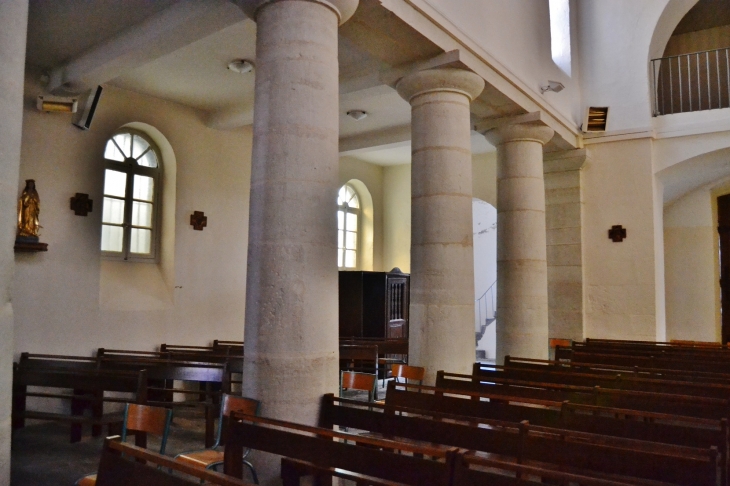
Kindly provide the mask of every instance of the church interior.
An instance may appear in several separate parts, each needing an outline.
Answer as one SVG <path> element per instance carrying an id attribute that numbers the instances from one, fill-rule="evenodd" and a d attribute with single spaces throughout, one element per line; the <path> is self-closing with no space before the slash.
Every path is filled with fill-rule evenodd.
<path id="1" fill-rule="evenodd" d="M 730 0 L 0 0 L 0 343 L 0 486 L 47 484 L 300 484 L 300 480 L 376 485 L 578 484 L 585 485 L 728 485 L 730 380 Z"/>

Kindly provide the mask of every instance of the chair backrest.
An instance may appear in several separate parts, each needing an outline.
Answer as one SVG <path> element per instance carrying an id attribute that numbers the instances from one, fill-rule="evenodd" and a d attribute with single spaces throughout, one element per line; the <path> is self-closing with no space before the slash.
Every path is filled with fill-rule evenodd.
<path id="1" fill-rule="evenodd" d="M 373 401 L 377 377 L 375 374 L 364 373 L 345 371 L 341 371 L 340 382 L 340 397 L 344 389 L 349 389 L 367 391 L 368 393 L 368 401 Z"/>
<path id="2" fill-rule="evenodd" d="M 393 364 L 391 369 L 392 375 L 396 381 L 399 381 L 399 378 L 403 378 L 407 384 L 407 380 L 417 381 L 420 386 L 425 375 L 425 368 L 422 367 L 412 366 L 401 364 Z"/>
<path id="3" fill-rule="evenodd" d="M 250 415 L 260 416 L 260 401 L 254 399 L 227 394 L 223 394 L 216 441 L 212 448 L 216 448 L 221 445 L 223 428 L 224 428 L 224 418 L 228 418 L 231 412 L 241 412 Z"/>
<path id="4" fill-rule="evenodd" d="M 160 407 L 128 403 L 125 408 L 124 419 L 122 433 L 122 441 L 126 441 L 126 436 L 128 432 L 134 432 L 149 433 L 161 437 L 160 454 L 164 454 L 172 417 L 172 410 Z"/>

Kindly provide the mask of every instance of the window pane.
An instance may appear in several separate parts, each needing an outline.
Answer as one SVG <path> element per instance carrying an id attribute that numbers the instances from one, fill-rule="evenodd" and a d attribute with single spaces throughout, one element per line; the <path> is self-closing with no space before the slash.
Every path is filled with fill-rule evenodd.
<path id="1" fill-rule="evenodd" d="M 344 228 L 344 214 L 342 211 L 338 211 L 337 214 L 338 228 L 339 230 L 343 230 Z"/>
<path id="2" fill-rule="evenodd" d="M 107 169 L 105 173 L 104 190 L 104 194 L 114 196 L 125 197 L 126 187 L 126 174 L 122 172 Z"/>
<path id="3" fill-rule="evenodd" d="M 151 245 L 151 230 L 132 228 L 131 232 L 130 251 L 131 253 L 148 254 L 150 253 Z"/>
<path id="4" fill-rule="evenodd" d="M 105 150 L 104 156 L 106 159 L 123 162 L 125 158 L 123 154 L 119 150 L 112 140 L 109 140 L 106 145 Z"/>
<path id="5" fill-rule="evenodd" d="M 137 135 L 134 135 L 132 141 L 132 158 L 138 159 L 149 147 L 149 143 L 141 137 Z"/>
<path id="6" fill-rule="evenodd" d="M 152 227 L 152 211 L 153 205 L 149 203 L 140 202 L 134 201 L 132 208 L 132 225 L 137 226 Z"/>
<path id="7" fill-rule="evenodd" d="M 144 154 L 141 158 L 137 159 L 137 163 L 142 166 L 154 168 L 158 167 L 158 163 L 156 155 L 153 150 L 149 150 L 148 152 Z"/>
<path id="8" fill-rule="evenodd" d="M 344 232 L 340 230 L 338 230 L 338 245 L 337 243 L 338 248 L 343 248 L 344 240 Z"/>
<path id="9" fill-rule="evenodd" d="M 345 267 L 350 268 L 354 268 L 356 265 L 356 252 L 352 250 L 346 250 L 345 257 Z"/>
<path id="10" fill-rule="evenodd" d="M 102 225 L 101 250 L 105 251 L 122 252 L 123 232 L 123 227 Z"/>
<path id="11" fill-rule="evenodd" d="M 357 229 L 357 214 L 347 213 L 346 220 L 346 229 L 356 231 Z"/>
<path id="12" fill-rule="evenodd" d="M 138 175 L 134 175 L 133 192 L 133 198 L 142 200 L 147 201 L 153 201 L 154 185 L 154 179 L 150 177 L 146 176 Z"/>
<path id="13" fill-rule="evenodd" d="M 121 224 L 124 222 L 124 212 L 125 204 L 124 200 L 105 197 L 103 203 L 102 220 L 104 223 Z"/>
<path id="14" fill-rule="evenodd" d="M 123 155 L 125 158 L 130 157 L 131 151 L 131 139 L 132 135 L 128 133 L 122 133 L 114 136 L 113 139 L 121 150 Z"/>
<path id="15" fill-rule="evenodd" d="M 359 208 L 359 200 L 356 193 L 352 190 L 350 194 L 350 198 L 348 201 L 348 206 L 352 208 Z"/>
<path id="16" fill-rule="evenodd" d="M 354 250 L 357 246 L 357 233 L 348 231 L 347 233 L 346 231 L 346 248 Z"/>
<path id="17" fill-rule="evenodd" d="M 338 250 L 338 267 L 343 267 L 343 251 L 345 250 L 339 249 Z"/>
<path id="18" fill-rule="evenodd" d="M 347 199 L 347 186 L 345 185 L 346 186 L 342 186 L 338 192 L 338 196 L 337 205 L 339 206 L 343 204 Z"/>

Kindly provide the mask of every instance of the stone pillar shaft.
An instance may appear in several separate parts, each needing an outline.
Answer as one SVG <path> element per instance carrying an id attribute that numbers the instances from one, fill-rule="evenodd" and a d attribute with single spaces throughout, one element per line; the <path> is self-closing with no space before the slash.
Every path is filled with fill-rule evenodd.
<path id="1" fill-rule="evenodd" d="M 243 394 L 261 400 L 263 415 L 312 425 L 316 422 L 320 398 L 325 393 L 336 392 L 338 387 L 338 288 L 336 206 L 339 163 L 338 142 L 338 26 L 343 18 L 341 5 L 357 6 L 357 0 L 325 1 L 284 0 L 244 2 L 243 8 L 255 16 L 257 23 L 257 45 L 254 134 L 251 181 Z"/>
<path id="2" fill-rule="evenodd" d="M 485 82 L 478 76 L 468 71 L 449 69 L 436 69 L 413 73 L 398 83 L 397 90 L 412 106 L 412 206 L 410 344 L 409 363 L 426 368 L 425 383 L 432 383 L 439 369 L 454 372 L 469 372 L 475 356 L 472 199 L 470 125 L 470 101 L 482 91 Z"/>
<path id="3" fill-rule="evenodd" d="M 12 364 L 14 352 L 14 330 L 13 311 L 10 298 L 10 292 L 14 271 L 14 258 L 13 245 L 17 226 L 16 199 L 19 189 L 19 171 L 23 110 L 23 96 L 28 4 L 28 0 L 1 0 L 0 5 L 0 77 L 0 170 L 0 486 L 10 485 L 11 398 L 12 394 Z"/>
<path id="4" fill-rule="evenodd" d="M 497 147 L 497 321 L 497 362 L 502 364 L 506 355 L 533 358 L 548 359 L 548 302 L 546 248 L 545 196 L 542 147 L 553 136 L 553 130 L 544 126 L 517 124 L 494 129 L 486 133 L 487 138 Z"/>

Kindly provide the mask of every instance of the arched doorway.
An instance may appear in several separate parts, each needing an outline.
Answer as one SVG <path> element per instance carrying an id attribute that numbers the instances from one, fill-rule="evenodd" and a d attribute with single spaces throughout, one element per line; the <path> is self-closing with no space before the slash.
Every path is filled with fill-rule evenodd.
<path id="1" fill-rule="evenodd" d="M 473 237 L 474 259 L 476 358 L 481 359 L 492 360 L 496 359 L 496 284 L 497 212 L 495 207 L 481 199 L 473 198 Z"/>

